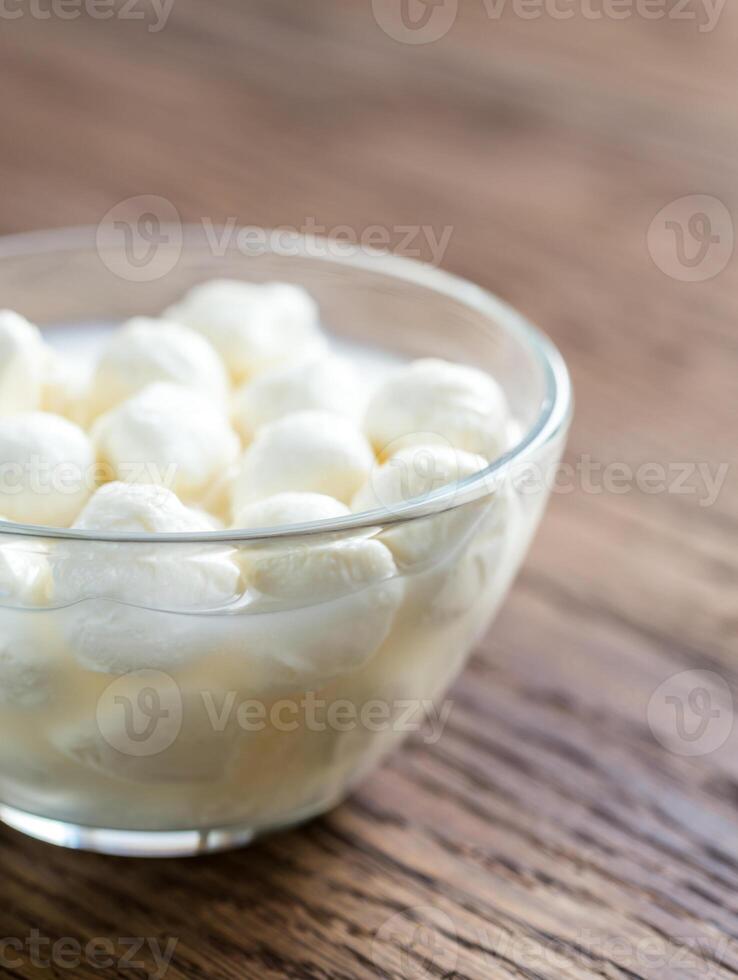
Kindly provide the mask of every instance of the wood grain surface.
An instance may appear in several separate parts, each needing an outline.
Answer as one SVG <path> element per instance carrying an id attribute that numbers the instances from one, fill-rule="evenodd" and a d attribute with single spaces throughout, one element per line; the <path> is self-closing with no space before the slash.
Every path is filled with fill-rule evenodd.
<path id="1" fill-rule="evenodd" d="M 536 6 L 464 0 L 446 34 L 430 44 L 396 41 L 397 3 L 363 0 L 176 0 L 161 31 L 152 8 L 138 1 L 145 18 L 83 16 L 65 19 L 46 1 L 4 6 L 23 15 L 0 19 L 0 227 L 3 232 L 97 222 L 116 202 L 144 193 L 166 196 L 186 219 L 363 231 L 380 225 L 399 247 L 405 225 L 451 231 L 441 264 L 495 290 L 541 324 L 559 344 L 572 370 L 578 406 L 566 461 L 580 470 L 555 494 L 540 535 L 502 613 L 453 690 L 454 711 L 439 744 L 412 739 L 344 805 L 327 817 L 239 852 L 191 860 L 135 861 L 66 852 L 0 829 L 0 937 L 110 941 L 118 952 L 106 966 L 90 956 L 71 968 L 58 953 L 48 969 L 32 965 L 27 954 L 0 968 L 1 977 L 142 977 L 158 975 L 152 950 L 176 939 L 167 980 L 267 978 L 725 978 L 738 976 L 738 739 L 731 701 L 738 691 L 738 496 L 734 471 L 738 393 L 738 259 L 730 255 L 730 226 L 738 214 L 738 8 L 728 3 L 713 30 L 701 30 L 709 3 L 662 3 L 663 19 L 646 19 L 644 4 L 560 3 L 575 14 L 566 20 Z M 646 463 L 662 467 L 669 487 L 658 489 L 643 476 Z M 427 231 L 404 249 L 430 257 Z M 653 218 L 668 204 L 671 209 L 649 237 Z M 147 940 L 142 951 L 126 945 L 128 936 Z M 705 242 L 703 213 L 714 222 Z M 726 479 L 710 494 L 709 477 Z"/>

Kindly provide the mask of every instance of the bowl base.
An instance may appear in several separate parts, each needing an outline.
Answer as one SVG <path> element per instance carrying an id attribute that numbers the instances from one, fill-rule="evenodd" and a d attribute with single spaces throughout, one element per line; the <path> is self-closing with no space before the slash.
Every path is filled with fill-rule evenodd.
<path id="1" fill-rule="evenodd" d="M 169 831 L 128 830 L 92 827 L 36 815 L 5 804 L 0 804 L 0 822 L 32 838 L 62 847 L 117 856 L 162 858 L 195 856 L 243 847 L 263 834 L 284 829 L 306 822 L 333 806 L 325 803 L 309 809 L 278 825 L 257 828 L 245 825 L 236 825 L 200 829 Z"/>

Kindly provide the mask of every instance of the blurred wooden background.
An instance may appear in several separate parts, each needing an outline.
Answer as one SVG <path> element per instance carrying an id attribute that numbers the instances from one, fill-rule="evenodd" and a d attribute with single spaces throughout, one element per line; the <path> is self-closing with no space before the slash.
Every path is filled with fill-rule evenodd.
<path id="1" fill-rule="evenodd" d="M 603 3 L 575 3 L 573 17 L 525 19 L 511 1 L 497 20 L 493 0 L 463 0 L 447 34 L 427 45 L 398 42 L 400 0 L 288 0 L 175 0 L 163 28 L 151 0 L 128 7 L 144 19 L 79 17 L 67 20 L 47 1 L 4 5 L 22 16 L 0 20 L 0 231 L 95 223 L 117 202 L 142 193 L 166 196 L 186 220 L 362 230 L 379 224 L 398 245 L 406 224 L 451 230 L 442 265 L 495 290 L 543 326 L 561 347 L 572 369 L 578 406 L 567 461 L 668 467 L 672 492 L 649 493 L 629 480 L 556 494 L 536 545 L 502 614 L 454 690 L 455 712 L 438 746 L 414 739 L 334 815 L 245 851 L 200 860 L 145 863 L 62 852 L 0 830 L 0 937 L 152 937 L 178 940 L 168 978 L 543 977 L 720 978 L 738 975 L 738 734 L 733 728 L 732 699 L 738 689 L 738 497 L 733 469 L 711 505 L 703 470 L 679 490 L 677 465 L 735 466 L 738 392 L 738 261 L 729 234 L 738 213 L 738 9 L 728 3 L 712 30 L 703 30 L 715 3 L 664 1 L 664 19 L 647 20 L 634 0 L 627 19 L 585 16 Z M 80 965 L 74 977 L 151 975 L 151 962 L 137 973 Z M 0 975 L 40 976 L 25 962 Z"/>

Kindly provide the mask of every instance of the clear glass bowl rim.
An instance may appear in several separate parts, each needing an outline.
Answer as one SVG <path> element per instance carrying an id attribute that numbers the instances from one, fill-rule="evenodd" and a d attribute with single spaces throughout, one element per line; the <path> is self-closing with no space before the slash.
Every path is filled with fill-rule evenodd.
<path id="1" fill-rule="evenodd" d="M 434 291 L 455 300 L 486 316 L 534 355 L 543 370 L 545 393 L 537 418 L 514 447 L 472 476 L 393 507 L 391 513 L 383 507 L 339 518 L 268 528 L 181 533 L 98 532 L 30 525 L 0 521 L 0 534 L 36 538 L 104 542 L 158 543 L 205 543 L 238 544 L 315 535 L 338 535 L 396 525 L 451 510 L 493 492 L 513 467 L 532 456 L 568 426 L 572 411 L 572 391 L 569 373 L 563 358 L 549 337 L 510 305 L 483 288 L 463 278 L 414 259 L 398 256 L 386 251 L 340 242 L 341 255 L 325 253 L 331 246 L 329 239 L 288 231 L 253 228 L 271 242 L 262 251 L 276 255 L 298 257 L 380 274 Z M 29 254 L 95 248 L 96 226 L 79 226 L 0 236 L 0 261 Z M 182 225 L 182 249 L 204 243 L 203 229 L 197 225 Z"/>

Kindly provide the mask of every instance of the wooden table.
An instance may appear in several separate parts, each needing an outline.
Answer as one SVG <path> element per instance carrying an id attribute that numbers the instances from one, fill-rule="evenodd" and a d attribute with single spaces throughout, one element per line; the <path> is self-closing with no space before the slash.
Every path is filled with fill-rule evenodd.
<path id="1" fill-rule="evenodd" d="M 540 323 L 557 341 L 571 366 L 579 405 L 566 459 L 582 471 L 554 498 L 532 553 L 500 617 L 452 692 L 455 708 L 440 744 L 411 740 L 343 806 L 323 820 L 239 852 L 195 860 L 137 861 L 66 852 L 0 830 L 0 937 L 115 941 L 114 964 L 34 969 L 26 954 L 1 976 L 143 977 L 155 973 L 150 947 L 139 971 L 124 969 L 125 936 L 177 942 L 167 978 L 546 977 L 725 978 L 738 975 L 738 734 L 733 728 L 732 699 L 738 684 L 738 495 L 732 470 L 713 501 L 704 476 L 735 464 L 738 391 L 738 260 L 730 256 L 730 223 L 738 214 L 738 10 L 730 3 L 712 32 L 684 19 L 594 18 L 583 0 L 571 19 L 522 17 L 511 1 L 497 20 L 491 0 L 465 0 L 445 35 L 426 44 L 404 44 L 395 4 L 353 0 L 177 0 L 164 28 L 155 32 L 153 10 L 138 0 L 146 19 L 36 18 L 29 11 L 0 25 L 1 230 L 95 223 L 118 201 L 144 193 L 164 195 L 187 220 L 347 228 L 356 236 L 378 224 L 399 247 L 405 225 L 451 230 L 442 265 L 492 288 Z M 669 490 L 656 485 L 643 464 L 660 464 Z"/>

